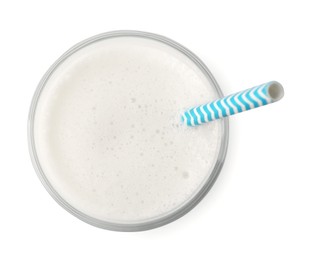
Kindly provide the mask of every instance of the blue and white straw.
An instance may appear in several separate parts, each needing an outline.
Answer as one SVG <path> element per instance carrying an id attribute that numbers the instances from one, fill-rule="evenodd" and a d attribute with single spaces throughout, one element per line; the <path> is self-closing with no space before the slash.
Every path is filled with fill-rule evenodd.
<path id="1" fill-rule="evenodd" d="M 269 104 L 275 102 L 279 100 L 283 97 L 284 93 L 283 88 L 281 84 L 275 81 L 271 81 L 255 87 L 242 91 L 236 93 L 222 98 L 206 104 L 191 108 L 185 111 L 182 115 L 182 120 L 186 125 L 191 126 L 195 126 L 228 116 L 243 112 L 248 110 Z"/>

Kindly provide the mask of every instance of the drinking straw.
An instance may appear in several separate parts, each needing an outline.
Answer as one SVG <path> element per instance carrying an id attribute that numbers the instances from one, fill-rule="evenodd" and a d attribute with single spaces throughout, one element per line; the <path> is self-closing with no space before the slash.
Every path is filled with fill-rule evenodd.
<path id="1" fill-rule="evenodd" d="M 284 96 L 284 90 L 281 84 L 275 81 L 271 81 L 236 93 L 216 100 L 209 103 L 191 108 L 182 113 L 182 120 L 186 125 L 191 126 L 201 125 L 201 124 L 225 117 L 239 113 L 255 108 L 270 104 L 279 100 Z"/>

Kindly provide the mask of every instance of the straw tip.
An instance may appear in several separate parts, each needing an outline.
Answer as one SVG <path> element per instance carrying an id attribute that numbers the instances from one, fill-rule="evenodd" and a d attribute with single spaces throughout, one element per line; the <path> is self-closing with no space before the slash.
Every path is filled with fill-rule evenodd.
<path id="1" fill-rule="evenodd" d="M 279 82 L 275 81 L 271 81 L 269 85 L 267 91 L 269 96 L 272 100 L 272 102 L 274 102 L 278 101 L 283 98 L 284 94 L 284 89 L 282 85 Z"/>

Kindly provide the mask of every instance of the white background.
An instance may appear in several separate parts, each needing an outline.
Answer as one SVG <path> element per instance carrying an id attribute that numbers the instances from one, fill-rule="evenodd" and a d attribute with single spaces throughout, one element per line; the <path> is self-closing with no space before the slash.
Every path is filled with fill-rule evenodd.
<path id="1" fill-rule="evenodd" d="M 308 136 L 309 58 L 309 14 L 308 1 L 293 0 L 225 1 L 170 1 L 166 0 L 146 1 L 103 1 L 0 1 L 0 111 L 1 119 L 0 152 L 1 156 L 0 169 L 0 259 L 191 259 L 309 259 L 309 191 Z M 129 29 L 149 31 L 172 38 L 190 49 L 203 59 L 226 94 L 272 80 L 281 82 L 285 89 L 285 97 L 278 103 L 232 117 L 230 121 L 230 143 L 225 165 L 215 185 L 202 202 L 187 215 L 173 223 L 151 231 L 135 233 L 121 233 L 98 229 L 82 222 L 69 214 L 54 202 L 40 183 L 32 167 L 28 153 L 26 128 L 28 110 L 32 96 L 41 77 L 51 64 L 65 51 L 76 43 L 95 34 L 117 29 Z"/>

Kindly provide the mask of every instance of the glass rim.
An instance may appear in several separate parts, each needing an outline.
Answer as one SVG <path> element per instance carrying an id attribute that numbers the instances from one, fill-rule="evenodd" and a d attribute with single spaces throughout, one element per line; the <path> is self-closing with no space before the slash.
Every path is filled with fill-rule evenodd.
<path id="1" fill-rule="evenodd" d="M 28 119 L 28 143 L 31 160 L 34 168 L 41 182 L 45 188 L 58 204 L 74 216 L 87 223 L 97 227 L 115 231 L 144 231 L 162 226 L 174 221 L 187 213 L 192 209 L 204 198 L 215 182 L 223 166 L 225 159 L 228 145 L 229 133 L 229 124 L 227 118 L 222 119 L 222 130 L 221 143 L 217 159 L 211 174 L 197 193 L 192 198 L 185 201 L 181 207 L 162 216 L 151 220 L 138 223 L 129 223 L 123 224 L 110 222 L 94 218 L 78 210 L 71 205 L 63 198 L 62 198 L 49 182 L 42 169 L 36 152 L 34 136 L 34 120 L 38 101 L 47 81 L 52 74 L 64 60 L 79 50 L 91 44 L 104 39 L 127 36 L 138 37 L 155 40 L 165 44 L 179 51 L 191 60 L 208 79 L 221 98 L 223 95 L 221 89 L 213 76 L 206 66 L 195 54 L 185 47 L 175 41 L 160 35 L 148 32 L 128 30 L 120 30 L 118 31 L 112 31 L 96 35 L 80 42 L 73 46 L 55 61 L 43 76 L 36 89 L 31 104 Z"/>

